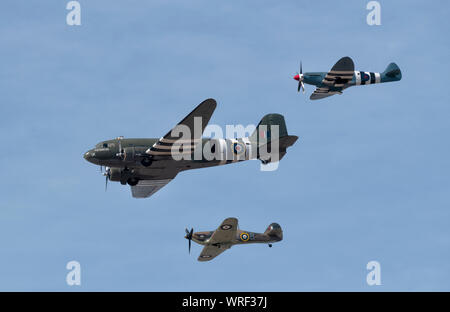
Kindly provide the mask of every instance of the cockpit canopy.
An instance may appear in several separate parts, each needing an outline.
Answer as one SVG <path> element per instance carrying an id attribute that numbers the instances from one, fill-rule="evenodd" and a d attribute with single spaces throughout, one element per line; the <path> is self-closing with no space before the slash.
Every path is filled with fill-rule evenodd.
<path id="1" fill-rule="evenodd" d="M 281 229 L 281 226 L 277 223 L 274 223 L 270 224 L 269 228 L 273 230 L 274 229 Z"/>
<path id="2" fill-rule="evenodd" d="M 101 142 L 97 144 L 96 144 L 95 148 L 97 149 L 104 148 L 111 148 L 115 147 L 115 143 L 111 141 L 104 141 L 102 142 Z"/>

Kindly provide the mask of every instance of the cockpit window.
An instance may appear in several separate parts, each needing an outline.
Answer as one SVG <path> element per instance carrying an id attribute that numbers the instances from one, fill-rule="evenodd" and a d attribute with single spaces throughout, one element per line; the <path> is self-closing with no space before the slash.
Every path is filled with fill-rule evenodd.
<path id="1" fill-rule="evenodd" d="M 103 148 L 107 148 L 108 146 L 108 144 L 107 143 L 103 143 L 102 147 L 103 145 Z"/>

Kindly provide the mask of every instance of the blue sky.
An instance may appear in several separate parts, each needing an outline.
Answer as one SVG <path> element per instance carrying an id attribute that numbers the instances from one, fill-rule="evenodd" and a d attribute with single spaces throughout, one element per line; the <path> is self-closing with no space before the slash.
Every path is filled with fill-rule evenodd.
<path id="1" fill-rule="evenodd" d="M 449 204 L 450 170 L 448 69 L 449 71 L 449 1 L 381 1 L 381 26 L 366 25 L 366 1 L 347 1 L 338 4 L 328 1 L 81 1 L 82 26 L 66 26 L 66 1 L 4 0 L 0 14 L 1 65 L 0 76 L 0 128 L 2 135 L 0 217 L 0 290 L 239 291 L 377 291 L 450 290 L 450 215 Z M 99 141 L 116 137 L 160 137 L 208 96 L 219 101 L 211 124 L 256 124 L 267 112 L 284 114 L 289 132 L 300 137 L 274 172 L 261 172 L 257 161 L 182 173 L 154 196 L 145 200 L 132 199 L 128 188 L 111 182 L 107 193 L 98 168 L 85 161 L 81 155 Z M 304 71 L 328 71 L 341 56 L 351 56 L 358 70 L 382 72 L 392 60 L 402 68 L 403 80 L 395 83 L 347 89 L 344 94 L 313 102 L 308 99 L 314 87 L 306 85 L 307 95 L 298 94 L 293 77 L 302 59 Z M 187 253 L 187 241 L 183 238 L 185 226 L 200 230 L 214 230 L 225 217 L 239 217 L 241 229 L 263 231 L 272 221 L 282 224 L 285 239 L 270 249 L 265 245 L 236 246 L 208 264 L 195 261 L 202 248 L 194 243 L 191 255 Z M 66 286 L 66 264 L 73 259 L 81 263 L 82 286 Z M 382 286 L 366 285 L 366 264 L 372 260 L 380 261 Z"/>

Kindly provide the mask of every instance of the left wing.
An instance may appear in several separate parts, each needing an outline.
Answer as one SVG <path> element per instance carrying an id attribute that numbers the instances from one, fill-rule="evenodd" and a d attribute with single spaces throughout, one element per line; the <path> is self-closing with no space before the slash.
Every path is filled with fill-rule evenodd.
<path id="1" fill-rule="evenodd" d="M 150 148 L 145 152 L 153 157 L 164 158 L 162 159 L 172 156 L 172 147 L 183 147 L 181 154 L 191 154 L 196 144 L 201 143 L 202 134 L 208 123 L 217 105 L 215 99 L 207 99 L 200 104 L 187 116 L 170 131 Z M 184 130 L 190 130 L 190 138 L 183 137 Z M 195 125 L 195 123 L 201 121 L 201 125 Z"/>
<path id="2" fill-rule="evenodd" d="M 235 239 L 238 225 L 238 220 L 235 218 L 226 218 L 218 228 L 212 235 L 208 243 L 203 249 L 199 257 L 198 256 L 198 261 L 208 261 L 214 258 L 232 246 L 230 243 Z"/>
<path id="3" fill-rule="evenodd" d="M 352 80 L 354 73 L 354 63 L 350 57 L 343 57 L 337 62 L 327 74 L 322 81 L 322 85 L 316 89 L 310 97 L 311 100 L 315 100 L 320 99 L 336 94 L 341 94 L 344 88 L 346 88 L 346 84 Z"/>
<path id="4" fill-rule="evenodd" d="M 158 180 L 140 180 L 136 185 L 132 186 L 131 187 L 132 196 L 135 198 L 145 198 L 149 197 L 155 193 L 171 181 L 173 179 L 162 179 Z"/>
<path id="5" fill-rule="evenodd" d="M 198 258 L 198 261 L 209 261 L 219 255 L 227 249 L 230 247 L 224 248 L 212 245 L 208 245 L 204 247 L 201 253 Z"/>
<path id="6" fill-rule="evenodd" d="M 331 91 L 330 88 L 326 87 L 319 87 L 311 94 L 310 98 L 311 100 L 315 100 L 320 99 L 331 96 L 335 94 L 340 94 L 343 92 L 339 91 Z"/>

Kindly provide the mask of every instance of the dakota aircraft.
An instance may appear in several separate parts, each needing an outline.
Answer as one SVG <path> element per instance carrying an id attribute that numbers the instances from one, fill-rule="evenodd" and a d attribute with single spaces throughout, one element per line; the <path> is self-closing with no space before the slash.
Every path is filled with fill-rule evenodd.
<path id="1" fill-rule="evenodd" d="M 380 73 L 357 71 L 354 70 L 354 65 L 353 60 L 349 57 L 343 57 L 335 64 L 329 72 L 314 72 L 302 73 L 302 65 L 300 62 L 300 71 L 293 78 L 298 81 L 298 91 L 299 93 L 301 88 L 305 94 L 304 82 L 305 83 L 316 86 L 316 90 L 311 94 L 310 99 L 313 100 L 321 99 L 336 94 L 342 94 L 343 90 L 351 86 L 366 85 L 380 83 L 397 81 L 401 80 L 402 76 L 400 69 L 395 63 L 390 63 L 387 67 L 384 72 Z"/>
<path id="2" fill-rule="evenodd" d="M 123 185 L 128 184 L 131 188 L 132 196 L 136 198 L 144 198 L 149 197 L 175 178 L 179 172 L 187 170 L 228 164 L 251 159 L 258 159 L 265 164 L 278 161 L 286 154 L 287 148 L 293 145 L 299 137 L 288 135 L 284 117 L 279 114 L 269 114 L 264 117 L 250 136 L 236 139 L 226 139 L 216 138 L 210 139 L 202 138 L 203 132 L 211 117 L 216 107 L 216 101 L 212 99 L 207 99 L 200 104 L 174 128 L 161 138 L 127 138 L 119 137 L 115 139 L 100 142 L 95 147 L 84 154 L 86 160 L 101 167 L 105 166 L 106 189 L 108 181 L 118 181 Z"/>
<path id="3" fill-rule="evenodd" d="M 222 223 L 215 231 L 195 232 L 192 230 L 185 229 L 186 234 L 185 237 L 189 242 L 189 254 L 191 247 L 191 240 L 201 245 L 205 246 L 198 258 L 198 261 L 207 261 L 211 260 L 234 245 L 257 243 L 264 243 L 271 247 L 273 243 L 281 241 L 283 238 L 283 233 L 279 224 L 275 223 L 270 224 L 264 233 L 256 233 L 247 231 L 243 231 L 238 228 L 238 220 L 235 218 L 227 218 Z"/>

